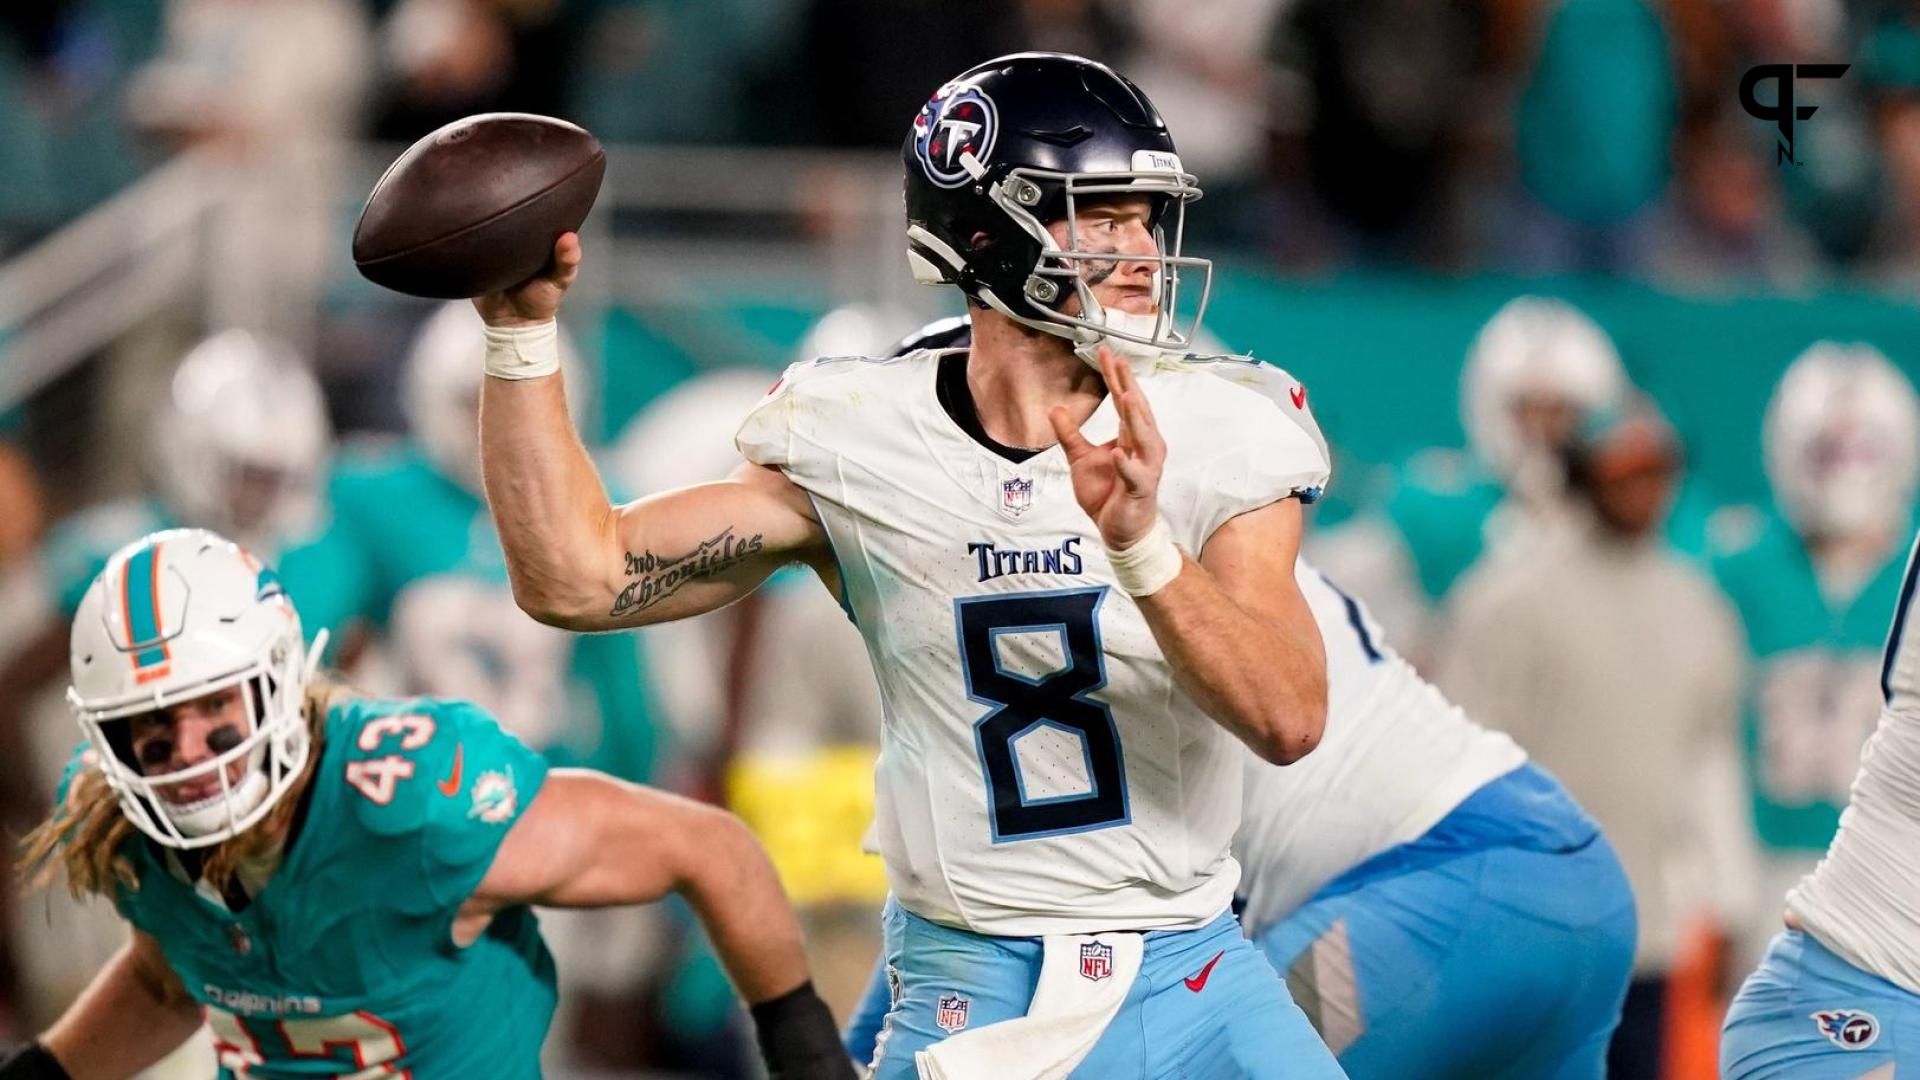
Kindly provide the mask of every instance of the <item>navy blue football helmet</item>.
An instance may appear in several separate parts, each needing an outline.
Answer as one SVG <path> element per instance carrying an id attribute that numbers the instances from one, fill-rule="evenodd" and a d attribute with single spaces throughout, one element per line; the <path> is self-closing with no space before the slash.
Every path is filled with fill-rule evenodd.
<path id="1" fill-rule="evenodd" d="M 1036 52 L 1007 55 L 976 66 L 940 87 L 916 117 L 903 149 L 910 263 L 920 284 L 956 284 L 971 298 L 1028 327 L 1068 339 L 1089 363 L 1103 341 L 1124 352 L 1189 351 L 1210 294 L 1211 263 L 1181 255 L 1185 206 L 1202 195 L 1195 176 L 1184 171 L 1165 123 L 1139 87 L 1103 64 L 1072 55 Z M 1081 250 L 1075 217 L 1077 199 L 1125 194 L 1149 196 L 1158 254 L 1137 260 L 1155 263 L 1157 312 L 1139 316 L 1099 306 L 1079 271 L 1081 262 L 1113 262 L 1113 252 Z M 1197 276 L 1199 301 L 1184 328 L 1176 321 L 1183 276 Z M 1068 224 L 1068 244 L 1060 248 L 1045 226 L 1063 218 Z M 1077 315 L 1061 311 L 1071 294 L 1081 300 Z"/>

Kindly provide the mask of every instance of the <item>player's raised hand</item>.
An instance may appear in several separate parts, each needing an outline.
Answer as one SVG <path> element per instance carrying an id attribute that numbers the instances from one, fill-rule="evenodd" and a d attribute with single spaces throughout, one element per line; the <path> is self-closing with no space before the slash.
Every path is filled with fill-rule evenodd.
<path id="1" fill-rule="evenodd" d="M 555 241 L 551 260 L 539 274 L 509 289 L 473 298 L 473 303 L 485 322 L 492 326 L 510 327 L 543 323 L 555 317 L 565 293 L 577 276 L 582 259 L 582 249 L 577 233 L 567 232 Z"/>
<path id="2" fill-rule="evenodd" d="M 1158 518 L 1157 491 L 1167 452 L 1149 405 L 1130 369 L 1103 346 L 1100 351 L 1101 369 L 1118 414 L 1119 426 L 1115 439 L 1096 445 L 1085 439 L 1062 406 L 1050 410 L 1049 419 L 1066 454 L 1071 471 L 1075 497 L 1097 527 L 1108 548 L 1127 548 L 1145 536 Z"/>

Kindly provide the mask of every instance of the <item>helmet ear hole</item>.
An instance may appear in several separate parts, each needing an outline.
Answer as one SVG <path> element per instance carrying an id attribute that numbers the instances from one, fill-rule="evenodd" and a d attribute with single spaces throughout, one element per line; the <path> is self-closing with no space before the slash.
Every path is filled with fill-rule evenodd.
<path id="1" fill-rule="evenodd" d="M 1148 200 L 1149 210 L 1147 227 L 1153 232 L 1161 250 L 1165 250 L 1164 239 L 1159 235 L 1166 220 L 1173 201 L 1171 196 L 1163 195 L 1151 195 Z"/>
<path id="2" fill-rule="evenodd" d="M 115 759 L 136 770 L 142 768 L 134 755 L 131 730 L 135 717 L 128 717 L 123 720 L 101 724 L 100 729 Z"/>
<path id="3" fill-rule="evenodd" d="M 261 730 L 267 719 L 267 708 L 270 697 L 277 695 L 278 681 L 270 671 L 248 680 L 248 684 L 250 712 L 255 731 Z"/>

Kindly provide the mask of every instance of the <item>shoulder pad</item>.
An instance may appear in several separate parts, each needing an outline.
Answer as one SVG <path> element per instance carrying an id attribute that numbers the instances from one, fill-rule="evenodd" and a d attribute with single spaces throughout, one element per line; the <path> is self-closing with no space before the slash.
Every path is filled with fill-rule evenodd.
<path id="1" fill-rule="evenodd" d="M 747 461 L 759 465 L 780 468 L 802 486 L 822 457 L 815 448 L 841 435 L 866 412 L 872 401 L 871 393 L 887 393 L 886 387 L 899 385 L 887 378 L 914 370 L 914 363 L 931 355 L 923 350 L 894 356 L 845 356 L 823 357 L 791 364 L 758 403 L 749 410 L 735 433 L 735 446 Z"/>
<path id="2" fill-rule="evenodd" d="M 770 386 L 762 403 L 789 393 L 799 386 L 830 380 L 836 376 L 859 370 L 868 365 L 885 364 L 911 354 L 881 356 L 827 356 L 797 361 L 785 368 L 777 380 Z"/>
<path id="3" fill-rule="evenodd" d="M 335 783 L 344 782 L 347 789 L 339 795 L 355 806 L 353 813 L 367 833 L 380 839 L 393 874 L 383 902 L 406 912 L 447 911 L 476 888 L 515 821 L 537 795 L 547 774 L 547 763 L 477 707 L 461 702 L 417 699 L 347 703 L 329 717 L 329 738 L 345 742 L 337 755 L 329 748 L 322 767 L 341 770 Z"/>
<path id="4" fill-rule="evenodd" d="M 452 781 L 466 786 L 464 745 L 471 730 L 480 724 L 498 731 L 492 719 L 473 706 L 427 698 L 399 700 L 350 700 L 334 706 L 327 725 L 328 740 L 339 744 L 335 760 L 348 789 L 344 796 L 368 831 L 385 836 L 396 836 L 419 830 L 426 824 L 434 801 L 444 799 L 443 788 Z"/>
<path id="5" fill-rule="evenodd" d="M 1177 366 L 1185 370 L 1205 372 L 1263 397 L 1310 437 L 1324 459 L 1329 457 L 1326 440 L 1308 405 L 1306 386 L 1285 370 L 1259 360 L 1251 355 L 1211 354 L 1189 354 L 1179 360 Z"/>
<path id="6" fill-rule="evenodd" d="M 969 347 L 971 338 L 970 318 L 963 315 L 935 321 L 924 326 L 903 338 L 887 351 L 888 356 L 900 356 L 913 352 L 930 349 L 939 351 Z"/>

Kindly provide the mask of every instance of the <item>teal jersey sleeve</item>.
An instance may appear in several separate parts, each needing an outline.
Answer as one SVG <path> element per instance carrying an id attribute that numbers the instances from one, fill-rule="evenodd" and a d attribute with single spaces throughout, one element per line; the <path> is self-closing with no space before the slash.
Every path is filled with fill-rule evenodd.
<path id="1" fill-rule="evenodd" d="M 302 619 L 303 630 L 309 640 L 323 627 L 337 639 L 351 622 L 360 618 L 378 618 L 378 576 L 365 539 L 355 521 L 353 493 L 358 479 L 353 463 L 338 464 L 328 482 L 328 514 L 322 525 L 309 536 L 291 545 L 279 560 L 278 572 Z"/>
<path id="2" fill-rule="evenodd" d="M 64 804 L 74 784 L 83 773 L 97 767 L 96 757 L 91 744 L 83 740 L 76 745 L 67 762 L 55 790 L 53 805 L 56 809 Z"/>
<path id="3" fill-rule="evenodd" d="M 470 704 L 421 698 L 406 701 L 352 702 L 339 707 L 328 737 L 343 739 L 339 760 L 354 814 L 365 829 L 389 849 L 388 865 L 397 869 L 401 879 L 382 883 L 383 894 L 393 902 L 419 910 L 445 910 L 448 918 L 484 877 L 509 830 L 537 794 L 549 768 L 544 759 L 506 731 L 488 714 Z"/>
<path id="4" fill-rule="evenodd" d="M 1404 465 L 1383 506 L 1387 517 L 1401 534 L 1416 563 L 1420 583 L 1430 601 L 1439 601 L 1480 555 L 1485 544 L 1485 523 L 1503 495 L 1489 474 L 1462 451 L 1430 450 L 1417 454 Z"/>
<path id="5" fill-rule="evenodd" d="M 301 615 L 304 632 L 310 641 L 319 630 L 326 629 L 337 639 L 351 621 L 367 614 L 368 571 L 363 552 L 350 531 L 331 519 L 320 532 L 296 544 L 281 557 L 278 569 L 282 582 Z"/>

